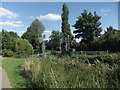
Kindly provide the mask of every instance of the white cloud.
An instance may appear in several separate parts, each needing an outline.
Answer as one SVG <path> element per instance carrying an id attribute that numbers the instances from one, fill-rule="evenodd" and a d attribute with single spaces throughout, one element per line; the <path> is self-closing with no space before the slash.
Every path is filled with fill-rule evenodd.
<path id="1" fill-rule="evenodd" d="M 108 16 L 110 14 L 105 13 L 107 14 L 104 14 L 104 16 Z"/>
<path id="2" fill-rule="evenodd" d="M 23 22 L 21 21 L 7 21 L 5 22 L 0 22 L 0 25 L 5 26 L 17 27 L 21 27 L 25 25 L 21 24 Z"/>
<path id="3" fill-rule="evenodd" d="M 6 21 L 6 22 L 18 24 L 23 23 L 22 21 Z"/>
<path id="4" fill-rule="evenodd" d="M 11 11 L 1 7 L 0 10 L 0 16 L 2 16 L 6 17 L 10 19 L 17 18 L 19 15 L 16 13 L 14 13 Z"/>
<path id="5" fill-rule="evenodd" d="M 105 9 L 107 10 L 104 9 L 99 10 L 104 13 L 110 12 L 112 10 L 110 9 Z"/>
<path id="6" fill-rule="evenodd" d="M 56 21 L 61 20 L 61 15 L 57 14 L 54 14 L 50 13 L 46 15 L 41 16 L 43 15 L 41 15 L 38 17 L 36 17 L 40 20 L 45 20 L 52 21 Z"/>
<path id="7" fill-rule="evenodd" d="M 100 11 L 102 12 L 104 16 L 108 16 L 109 14 L 108 13 L 112 10 L 110 9 L 101 9 Z"/>
<path id="8" fill-rule="evenodd" d="M 25 18 L 30 18 L 30 19 L 34 18 L 34 16 L 30 16 Z"/>
<path id="9" fill-rule="evenodd" d="M 51 35 L 52 31 L 47 30 L 43 32 L 43 36 L 44 34 L 47 38 Z"/>

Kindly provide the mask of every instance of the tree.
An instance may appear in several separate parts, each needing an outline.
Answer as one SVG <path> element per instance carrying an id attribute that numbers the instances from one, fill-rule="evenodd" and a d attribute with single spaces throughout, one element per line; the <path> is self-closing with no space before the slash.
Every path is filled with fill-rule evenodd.
<path id="1" fill-rule="evenodd" d="M 41 22 L 37 19 L 35 19 L 30 26 L 30 27 L 27 28 L 27 30 L 22 36 L 23 39 L 27 39 L 32 45 L 35 51 L 38 52 L 39 52 L 40 48 L 40 39 L 41 37 L 42 38 L 42 34 L 45 29 L 44 25 L 41 23 L 43 22 Z M 41 39 L 41 40 L 42 40 L 42 39 Z"/>
<path id="2" fill-rule="evenodd" d="M 108 28 L 107 26 L 107 31 L 102 35 L 99 37 L 95 38 L 91 44 L 91 47 L 88 47 L 93 50 L 98 50 L 107 51 L 107 50 L 112 52 L 116 52 L 120 51 L 120 37 L 119 39 L 120 35 L 120 31 L 115 29 L 111 26 L 109 26 Z"/>
<path id="3" fill-rule="evenodd" d="M 33 48 L 31 44 L 30 44 L 28 40 L 20 38 L 16 40 L 15 49 L 17 56 L 18 57 L 26 57 L 32 54 L 33 52 Z"/>
<path id="4" fill-rule="evenodd" d="M 52 33 L 50 37 L 48 38 L 50 38 L 49 45 L 51 45 L 51 48 L 55 50 L 59 50 L 60 46 L 60 41 L 61 33 L 58 31 L 52 31 Z"/>
<path id="5" fill-rule="evenodd" d="M 62 10 L 63 12 L 61 16 L 62 18 L 62 28 L 61 26 L 62 30 L 63 37 L 67 37 L 69 35 L 71 41 L 73 38 L 73 37 L 70 31 L 70 24 L 68 23 L 69 17 L 68 18 L 69 14 L 69 10 L 68 7 L 64 2 Z"/>
<path id="6" fill-rule="evenodd" d="M 93 41 L 94 38 L 100 36 L 100 33 L 102 30 L 101 26 L 100 28 L 101 22 L 99 21 L 101 17 L 96 14 L 96 13 L 95 11 L 93 16 L 91 12 L 88 13 L 85 9 L 83 13 L 81 13 L 81 16 L 77 17 L 78 21 L 77 19 L 76 23 L 72 26 L 75 27 L 76 30 L 74 30 L 74 33 L 78 35 L 75 35 L 75 38 L 82 38 L 81 42 L 85 42 L 85 43 Z"/>
<path id="7" fill-rule="evenodd" d="M 104 35 L 106 39 L 107 38 L 110 37 L 112 35 L 116 35 L 114 34 L 120 33 L 119 31 L 115 29 L 111 26 L 107 27 L 107 30 Z"/>
<path id="8" fill-rule="evenodd" d="M 103 38 L 102 45 L 101 45 L 105 50 L 114 51 L 120 51 L 120 31 L 115 29 L 111 26 L 109 26 L 108 28 L 107 26 L 107 31 L 104 33 Z"/>
<path id="9" fill-rule="evenodd" d="M 15 43 L 17 38 L 19 38 L 19 35 L 18 37 L 17 33 L 11 31 L 9 32 L 3 29 L 2 30 L 2 51 L 4 49 L 8 49 L 12 51 L 15 51 Z"/>

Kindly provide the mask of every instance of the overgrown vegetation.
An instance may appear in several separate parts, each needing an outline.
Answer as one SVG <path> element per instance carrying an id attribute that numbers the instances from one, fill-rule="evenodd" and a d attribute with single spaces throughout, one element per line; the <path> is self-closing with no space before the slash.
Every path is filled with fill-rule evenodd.
<path id="1" fill-rule="evenodd" d="M 100 59 L 96 59 L 96 62 L 93 64 L 84 62 L 84 59 L 76 59 L 64 58 L 50 57 L 45 59 L 41 58 L 38 60 L 33 61 L 29 60 L 24 63 L 21 67 L 22 68 L 21 70 L 24 76 L 29 79 L 30 84 L 29 82 L 29 87 L 34 88 L 32 87 L 41 88 L 120 88 L 119 86 L 120 80 L 120 64 L 113 63 L 111 66 L 109 63 L 103 63 L 98 60 Z M 106 60 L 109 58 L 105 59 L 104 57 L 104 60 Z M 120 57 L 117 59 L 120 60 Z"/>
<path id="2" fill-rule="evenodd" d="M 75 54 L 70 57 L 72 58 L 81 59 L 86 62 L 89 63 L 93 64 L 96 63 L 97 59 L 98 60 L 103 63 L 109 64 L 110 65 L 114 65 L 115 64 L 120 65 L 120 53 L 112 53 L 108 54 L 106 53 L 102 53 L 99 55 L 91 55 L 81 54 L 77 53 L 79 54 Z"/>

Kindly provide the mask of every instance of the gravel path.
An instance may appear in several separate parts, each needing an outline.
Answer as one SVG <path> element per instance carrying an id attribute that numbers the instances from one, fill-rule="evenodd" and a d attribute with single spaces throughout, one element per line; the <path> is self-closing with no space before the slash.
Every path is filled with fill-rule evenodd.
<path id="1" fill-rule="evenodd" d="M 0 66 L 0 90 L 3 88 L 12 88 L 10 84 L 9 80 L 7 76 L 7 74 L 4 69 L 3 70 Z M 4 60 L 3 59 L 0 55 L 0 60 Z"/>

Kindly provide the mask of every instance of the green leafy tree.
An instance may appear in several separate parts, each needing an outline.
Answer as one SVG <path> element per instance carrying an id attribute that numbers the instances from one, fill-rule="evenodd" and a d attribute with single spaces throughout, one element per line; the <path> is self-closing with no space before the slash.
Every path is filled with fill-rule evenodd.
<path id="1" fill-rule="evenodd" d="M 107 27 L 107 30 L 104 35 L 106 37 L 104 38 L 108 38 L 112 36 L 110 35 L 114 35 L 119 33 L 119 31 L 115 29 L 111 26 Z"/>
<path id="2" fill-rule="evenodd" d="M 105 33 L 99 37 L 95 38 L 91 44 L 91 47 L 88 48 L 91 48 L 93 50 L 99 50 L 106 51 L 107 50 L 113 52 L 114 52 L 118 51 L 116 52 L 120 51 L 120 37 L 119 39 L 120 35 L 120 31 L 115 29 L 111 26 L 110 26 L 108 27 L 107 28 L 107 29 Z"/>
<path id="3" fill-rule="evenodd" d="M 81 16 L 77 17 L 78 21 L 77 19 L 76 23 L 72 26 L 75 27 L 76 30 L 74 30 L 74 33 L 78 35 L 75 35 L 75 38 L 82 38 L 81 42 L 86 42 L 84 43 L 89 42 L 90 42 L 94 40 L 94 38 L 100 36 L 100 33 L 102 30 L 101 26 L 100 28 L 101 22 L 99 21 L 101 17 L 96 14 L 96 12 L 94 12 L 94 16 L 91 12 L 88 13 L 85 9 L 83 13 L 81 13 Z"/>
<path id="4" fill-rule="evenodd" d="M 52 33 L 50 37 L 48 38 L 50 38 L 49 45 L 50 45 L 52 49 L 57 50 L 59 50 L 60 46 L 60 41 L 61 33 L 58 31 L 52 31 Z"/>
<path id="5" fill-rule="evenodd" d="M 30 44 L 28 40 L 20 38 L 16 40 L 15 48 L 17 56 L 18 57 L 26 57 L 32 54 L 33 52 L 33 48 L 31 44 Z"/>
<path id="6" fill-rule="evenodd" d="M 43 22 L 41 22 L 37 19 L 35 19 L 30 26 L 30 27 L 27 28 L 27 30 L 22 36 L 23 39 L 27 39 L 32 45 L 35 51 L 38 52 L 39 52 L 40 48 L 40 40 L 42 40 L 41 37 L 42 39 L 42 34 L 45 29 L 44 25 L 41 23 Z"/>
<path id="7" fill-rule="evenodd" d="M 69 10 L 68 6 L 64 3 L 63 5 L 62 12 L 63 12 L 61 16 L 62 18 L 62 28 L 61 26 L 62 30 L 62 34 L 63 36 L 61 37 L 67 37 L 69 34 L 70 40 L 70 42 L 73 38 L 73 37 L 70 30 L 70 25 L 68 21 L 69 19 Z"/>
<path id="8" fill-rule="evenodd" d="M 104 33 L 103 38 L 102 45 L 101 45 L 105 50 L 114 51 L 120 51 L 120 31 L 115 29 L 111 26 L 109 26 L 108 28 L 107 26 L 107 31 Z"/>
<path id="9" fill-rule="evenodd" d="M 4 49 L 8 49 L 12 51 L 15 51 L 15 43 L 17 38 L 19 38 L 19 35 L 18 37 L 17 33 L 11 31 L 9 32 L 3 29 L 2 30 L 2 51 Z"/>

